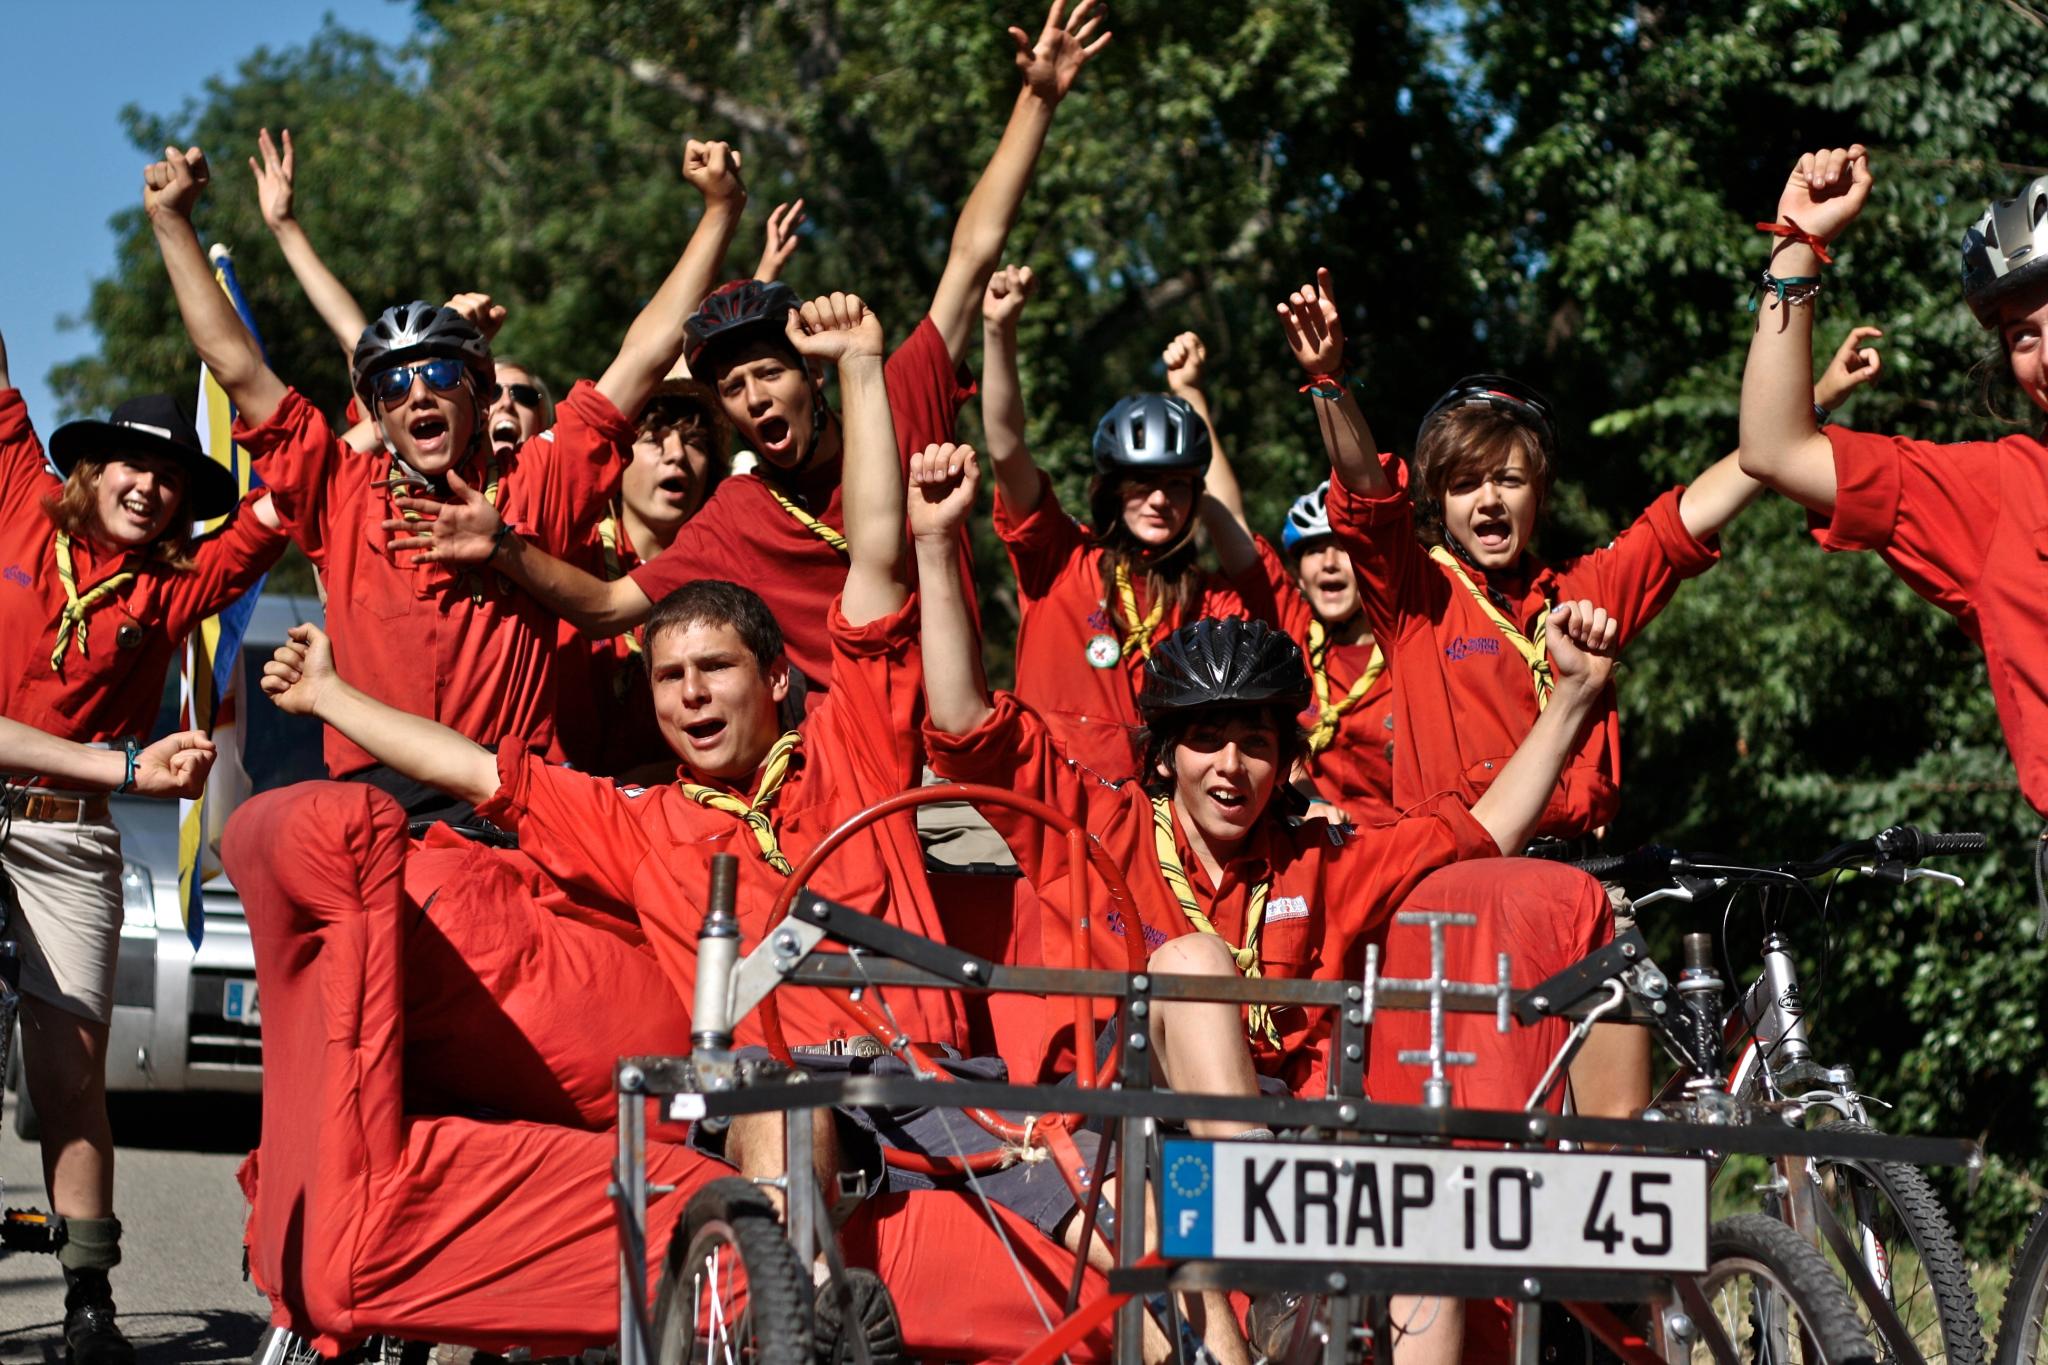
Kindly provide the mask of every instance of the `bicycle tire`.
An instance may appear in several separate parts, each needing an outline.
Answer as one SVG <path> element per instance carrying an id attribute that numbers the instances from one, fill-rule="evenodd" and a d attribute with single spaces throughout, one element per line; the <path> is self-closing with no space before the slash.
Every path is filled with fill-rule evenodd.
<path id="1" fill-rule="evenodd" d="M 2048 1205 L 2044 1205 L 2030 1224 L 2013 1267 L 1999 1321 L 1995 1353 L 1996 1365 L 2032 1365 L 2044 1357 L 2044 1318 L 2048 1318 Z"/>
<path id="2" fill-rule="evenodd" d="M 1808 1360 L 1820 1365 L 1862 1365 L 1876 1358 L 1846 1290 L 1816 1249 L 1785 1224 L 1764 1213 L 1734 1215 L 1713 1225 L 1709 1238 L 1709 1267 L 1699 1285 L 1741 1360 L 1770 1360 L 1785 1365 Z M 1694 1362 L 1712 1360 L 1702 1337 L 1695 1335 L 1691 1355 Z M 1742 1277 L 1761 1285 L 1744 1293 L 1727 1292 Z"/>
<path id="3" fill-rule="evenodd" d="M 691 1197 L 665 1260 L 654 1312 L 655 1360 L 666 1365 L 813 1365 L 811 1277 L 800 1267 L 769 1200 L 747 1180 L 731 1177 L 711 1182 Z"/>
<path id="4" fill-rule="evenodd" d="M 1944 1360 L 1950 1365 L 1982 1365 L 1986 1355 L 1982 1324 L 1966 1261 L 1938 1195 L 1919 1169 L 1905 1163 L 1817 1158 L 1808 1163 L 1823 1194 L 1828 1191 L 1830 1175 L 1845 1176 L 1854 1221 L 1836 1215 L 1849 1235 L 1874 1247 L 1893 1285 L 1892 1302 L 1911 1331 L 1919 1290 L 1899 1295 L 1894 1271 L 1902 1262 L 1892 1251 L 1901 1233 L 1916 1255 L 1939 1326 L 1939 1352 L 1934 1337 L 1924 1330 L 1915 1332 L 1915 1343 L 1927 1363 Z M 1844 1121 L 1827 1124 L 1829 1131 L 1876 1135 L 1879 1131 L 1867 1124 Z M 1880 1360 L 1891 1358 L 1884 1340 L 1872 1329 Z M 1864 1311 L 1860 1299 L 1852 1292 L 1860 1314 Z"/>

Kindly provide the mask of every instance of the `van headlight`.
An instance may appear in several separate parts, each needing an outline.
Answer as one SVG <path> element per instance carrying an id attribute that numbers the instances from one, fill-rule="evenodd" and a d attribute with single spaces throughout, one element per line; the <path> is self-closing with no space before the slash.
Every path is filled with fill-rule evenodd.
<path id="1" fill-rule="evenodd" d="M 154 930 L 157 926 L 153 879 L 145 866 L 135 861 L 124 861 L 121 882 L 125 928 Z"/>

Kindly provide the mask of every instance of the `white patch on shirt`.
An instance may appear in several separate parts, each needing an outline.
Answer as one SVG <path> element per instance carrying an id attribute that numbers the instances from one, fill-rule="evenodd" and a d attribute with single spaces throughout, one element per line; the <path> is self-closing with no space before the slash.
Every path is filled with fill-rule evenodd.
<path id="1" fill-rule="evenodd" d="M 628 799 L 634 799 L 645 795 L 651 789 L 635 785 L 629 785 L 618 788 L 620 795 Z"/>
<path id="2" fill-rule="evenodd" d="M 1274 898 L 1267 905 L 1264 918 L 1269 923 L 1308 918 L 1310 913 L 1308 904 L 1304 897 L 1296 896 Z"/>

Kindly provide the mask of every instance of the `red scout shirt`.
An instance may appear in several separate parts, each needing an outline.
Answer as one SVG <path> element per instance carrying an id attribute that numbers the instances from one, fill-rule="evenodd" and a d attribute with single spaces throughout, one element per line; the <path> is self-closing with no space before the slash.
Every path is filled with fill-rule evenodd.
<path id="1" fill-rule="evenodd" d="M 1047 720 L 1067 755 L 1110 782 L 1138 775 L 1142 760 L 1141 722 L 1135 706 L 1147 657 L 1136 647 L 1121 656 L 1120 605 L 1103 601 L 1102 552 L 1089 530 L 1062 510 L 1042 470 L 1037 507 L 1021 517 L 996 492 L 994 526 L 1009 552 L 1018 588 L 1019 626 L 1016 650 L 1016 693 Z M 1215 574 L 1206 575 L 1200 596 L 1190 609 L 1169 614 L 1156 628 L 1153 639 L 1162 640 L 1185 623 L 1207 617 L 1228 618 L 1272 614 L 1265 572 L 1254 568 L 1236 582 Z M 1138 616 L 1143 621 L 1152 604 L 1144 580 L 1132 581 Z"/>
<path id="2" fill-rule="evenodd" d="M 5 689 L 0 714 L 53 735 L 82 743 L 148 737 L 155 721 L 172 657 L 194 626 L 244 594 L 279 558 L 288 542 L 284 532 L 266 529 L 248 507 L 262 492 L 253 493 L 221 529 L 194 546 L 192 570 L 179 572 L 144 554 L 103 552 L 86 536 L 71 540 L 76 589 L 81 597 L 119 572 L 134 572 L 135 580 L 88 612 L 56 671 L 50 665 L 59 616 L 67 600 L 55 561 L 56 528 L 40 504 L 61 491 L 64 482 L 50 471 L 18 390 L 0 390 L 0 683 Z"/>
<path id="3" fill-rule="evenodd" d="M 838 532 L 845 530 L 840 494 L 841 465 L 837 463 L 771 483 L 755 472 L 726 477 L 665 551 L 629 575 L 653 604 L 687 583 L 703 579 L 725 579 L 743 584 L 761 596 L 783 629 L 786 654 L 815 691 L 826 689 L 832 669 L 832 647 L 824 624 L 847 576 L 848 558 L 795 519 L 773 496 L 780 490 L 818 521 Z M 885 388 L 903 461 L 933 442 L 951 441 L 959 409 L 974 389 L 962 383 L 937 326 L 927 316 L 885 362 Z"/>
<path id="4" fill-rule="evenodd" d="M 403 711 L 431 718 L 488 747 L 513 739 L 559 757 L 555 728 L 558 616 L 491 570 L 456 570 L 388 549 L 382 523 L 396 514 L 382 481 L 392 472 L 392 457 L 381 449 L 365 454 L 345 446 L 314 407 L 293 389 L 260 427 L 235 427 L 292 535 L 324 576 L 328 625 L 338 668 L 371 695 Z M 569 557 L 604 511 L 630 447 L 633 427 L 589 381 L 580 381 L 558 406 L 556 426 L 530 439 L 500 467 L 497 503 L 506 521 L 555 557 Z M 372 756 L 330 728 L 325 733 L 325 759 L 331 775 L 340 776 L 374 766 Z M 476 457 L 461 468 L 474 487 L 486 487 L 486 464 Z"/>
<path id="5" fill-rule="evenodd" d="M 757 946 L 769 928 L 769 906 L 786 885 L 735 816 L 699 805 L 674 785 L 618 788 L 608 780 L 553 766 L 509 746 L 499 752 L 500 789 L 478 814 L 519 834 L 520 849 L 560 882 L 577 901 L 639 918 L 660 961 L 685 1002 L 692 998 L 696 945 L 715 853 L 739 855 L 738 908 L 743 952 Z M 832 603 L 827 626 L 836 658 L 830 692 L 805 719 L 797 758 L 769 809 L 783 856 L 796 866 L 841 822 L 877 800 L 917 785 L 920 773 L 914 747 L 923 709 L 915 600 L 896 613 L 855 628 Z M 911 819 L 900 816 L 883 822 L 841 847 L 810 885 L 820 894 L 927 937 L 943 938 Z M 912 1038 L 963 1047 L 967 1038 L 958 996 L 947 992 L 890 990 L 886 1000 Z M 777 993 L 785 1036 L 791 1044 L 822 1042 L 860 1032 L 823 990 L 790 988 Z M 762 1043 L 758 1015 L 750 1015 L 737 1029 L 740 1042 Z M 753 788 L 711 783 L 747 801 Z"/>
<path id="6" fill-rule="evenodd" d="M 617 776 L 656 762 L 673 769 L 675 755 L 661 736 L 655 716 L 641 647 L 645 638 L 640 627 L 606 639 L 593 639 L 563 620 L 558 639 L 557 690 L 561 704 L 557 714 L 558 739 L 568 762 L 586 772 Z M 642 564 L 621 517 L 611 512 L 601 521 L 571 563 L 610 582 L 624 576 Z"/>
<path id="7" fill-rule="evenodd" d="M 1383 925 L 1418 882 L 1437 868 L 1470 858 L 1499 856 L 1494 840 L 1454 795 L 1425 804 L 1398 823 L 1344 834 L 1321 820 L 1290 825 L 1271 817 L 1259 825 L 1241 856 L 1226 865 L 1222 886 L 1212 886 L 1175 818 L 1176 853 L 1204 912 L 1232 948 L 1241 944 L 1252 890 L 1271 879 L 1258 944 L 1262 974 L 1279 979 L 1345 979 L 1355 945 Z M 998 693 L 993 716 L 964 736 L 924 730 L 931 763 L 944 779 L 1006 787 L 1052 805 L 1082 822 L 1129 877 L 1148 951 L 1196 929 L 1160 872 L 1152 797 L 1133 781 L 1110 785 L 1069 761 L 1046 722 L 1010 693 Z M 1048 967 L 1074 967 L 1067 915 L 1070 875 L 1065 836 L 1027 816 L 992 806 L 983 812 L 1008 843 L 1045 909 L 1043 960 Z M 1281 1048 L 1254 1039 L 1253 1061 L 1260 1073 L 1283 1078 L 1298 1095 L 1320 1095 L 1325 1085 L 1326 1014 L 1292 1007 L 1276 1014 Z M 1090 923 L 1095 965 L 1121 968 L 1126 960 L 1121 916 L 1113 910 Z M 1070 1011 L 1047 1009 L 1046 1061 L 1056 1070 L 1071 1066 Z M 1100 904 L 1100 880 L 1091 872 L 1088 904 Z"/>
<path id="8" fill-rule="evenodd" d="M 1394 702 L 1393 800 L 1401 809 L 1446 790 L 1473 801 L 1489 786 L 1534 724 L 1538 711 L 1530 669 L 1450 568 L 1435 561 L 1416 537 L 1406 462 L 1381 456 L 1393 488 L 1382 498 L 1362 498 L 1334 479 L 1329 494 L 1330 525 L 1354 561 L 1369 622 L 1397 680 Z M 1518 578 L 1462 565 L 1476 587 L 1505 595 L 1504 615 L 1526 630 L 1549 603 L 1584 598 L 1609 611 L 1624 645 L 1664 608 L 1678 584 L 1717 563 L 1719 551 L 1694 539 L 1680 521 L 1681 487 L 1665 493 L 1608 546 Z M 1535 833 L 1570 840 L 1611 823 L 1619 806 L 1619 721 L 1611 689 L 1559 781 Z"/>
<path id="9" fill-rule="evenodd" d="M 1815 538 L 1827 551 L 1874 550 L 1921 597 L 1950 613 L 1984 652 L 1997 712 L 2016 766 L 2023 796 L 2036 811 L 2048 816 L 2048 647 L 2042 640 L 2048 614 L 2048 448 L 2029 436 L 2016 434 L 1997 441 L 1940 444 L 1829 427 L 1838 484 L 1833 517 L 1812 517 Z"/>
<path id="10" fill-rule="evenodd" d="M 1389 824 L 1400 815 L 1392 801 L 1393 689 L 1392 671 L 1382 661 L 1380 671 L 1361 697 L 1343 712 L 1329 746 L 1307 759 L 1306 770 L 1318 793 L 1358 824 Z M 1310 628 L 1316 616 L 1280 557 L 1264 540 L 1258 541 L 1262 561 L 1272 579 L 1277 623 L 1294 641 L 1306 660 L 1311 660 Z M 1368 671 L 1377 647 L 1374 643 L 1328 646 L 1324 659 L 1331 705 L 1341 705 L 1355 683 Z M 1314 700 L 1300 718 L 1304 730 L 1314 728 L 1320 717 Z"/>

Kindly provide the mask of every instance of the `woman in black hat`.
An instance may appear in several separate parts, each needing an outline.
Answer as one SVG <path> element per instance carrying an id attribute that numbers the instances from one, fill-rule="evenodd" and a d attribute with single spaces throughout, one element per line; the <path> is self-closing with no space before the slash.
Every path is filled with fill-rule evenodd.
<path id="1" fill-rule="evenodd" d="M 125 751 L 121 792 L 146 779 L 136 746 L 153 728 L 172 654 L 194 626 L 241 596 L 277 561 L 287 541 L 263 493 L 241 499 L 233 475 L 206 455 L 191 423 L 168 396 L 150 395 L 121 404 L 107 421 L 74 421 L 54 433 L 46 462 L 0 345 L 0 714 L 58 738 Z M 21 955 L 23 1057 L 28 1092 L 41 1120 L 45 1177 L 65 1237 L 58 1254 L 67 1282 L 65 1336 L 73 1365 L 114 1365 L 134 1358 L 116 1324 L 106 1274 L 119 1260 L 119 1224 L 112 1211 L 113 1148 L 105 1107 L 105 1062 L 116 950 L 122 918 L 122 853 L 106 797 L 48 771 L 7 783 L 0 801 L 0 867 L 15 889 L 20 913 L 12 927 Z M 216 533 L 194 536 L 195 521 L 228 518 Z"/>

